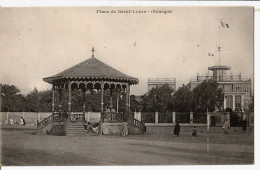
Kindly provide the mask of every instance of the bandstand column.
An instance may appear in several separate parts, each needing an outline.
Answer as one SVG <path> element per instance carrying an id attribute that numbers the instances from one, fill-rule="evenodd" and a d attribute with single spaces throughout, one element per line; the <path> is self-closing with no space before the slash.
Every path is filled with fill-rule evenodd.
<path id="1" fill-rule="evenodd" d="M 113 102 L 112 104 L 113 100 L 112 96 L 113 94 L 113 89 L 111 87 L 110 92 L 110 109 L 114 108 L 113 107 Z"/>
<path id="2" fill-rule="evenodd" d="M 130 84 L 128 90 L 129 90 L 128 93 L 128 99 L 129 97 L 128 102 L 128 111 L 130 114 L 130 105 L 131 107 L 130 102 Z"/>
<path id="3" fill-rule="evenodd" d="M 103 99 L 104 97 L 104 88 L 103 90 L 104 86 L 104 82 L 102 80 L 101 82 L 101 113 L 103 111 L 103 107 L 104 103 Z"/>
<path id="4" fill-rule="evenodd" d="M 101 112 L 102 112 L 103 112 L 103 108 L 104 102 L 103 97 L 104 99 L 104 83 L 105 82 L 101 81 Z M 100 135 L 103 135 L 103 127 L 102 126 L 103 122 L 102 117 L 102 113 L 101 114 L 100 125 Z"/>
<path id="5" fill-rule="evenodd" d="M 68 84 L 68 112 L 70 115 L 71 111 L 71 82 L 69 79 Z"/>
<path id="6" fill-rule="evenodd" d="M 117 114 L 119 111 L 119 101 L 120 93 L 117 89 Z"/>
<path id="7" fill-rule="evenodd" d="M 86 106 L 86 90 L 83 90 L 83 119 L 82 117 L 83 121 L 84 122 L 85 122 L 85 118 Z"/>
<path id="8" fill-rule="evenodd" d="M 59 112 L 62 112 L 62 96 L 63 98 L 62 93 L 62 88 L 60 85 L 59 90 Z"/>
<path id="9" fill-rule="evenodd" d="M 55 110 L 55 87 L 53 84 L 52 93 L 52 111 L 54 114 Z"/>
<path id="10" fill-rule="evenodd" d="M 126 89 L 126 113 L 129 114 L 130 103 L 130 99 L 129 101 L 130 97 L 130 89 L 129 84 L 127 84 Z"/>

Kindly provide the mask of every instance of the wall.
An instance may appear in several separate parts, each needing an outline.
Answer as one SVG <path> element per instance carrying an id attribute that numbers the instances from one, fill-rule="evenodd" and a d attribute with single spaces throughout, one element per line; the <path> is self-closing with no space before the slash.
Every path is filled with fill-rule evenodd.
<path id="1" fill-rule="evenodd" d="M 20 124 L 20 119 L 22 116 L 25 120 L 26 124 L 32 124 L 36 125 L 36 123 L 39 116 L 40 121 L 49 116 L 53 113 L 49 112 L 38 112 L 40 113 L 34 112 L 8 112 L 8 124 L 9 122 L 11 117 L 14 121 L 15 124 L 16 122 Z M 100 112 L 87 112 L 89 113 L 85 113 L 85 118 L 87 122 L 96 123 L 98 123 L 100 119 Z M 5 125 L 7 122 L 6 123 L 7 117 L 7 112 L 0 112 L 0 125 L 3 124 Z M 80 112 L 74 112 L 74 114 L 83 114 Z"/>
<path id="2" fill-rule="evenodd" d="M 51 115 L 51 113 L 49 112 L 42 112 L 38 113 L 34 112 L 8 112 L 8 123 L 11 117 L 14 121 L 14 123 L 20 123 L 20 119 L 22 116 L 25 120 L 25 123 L 28 124 L 36 124 L 38 116 L 40 117 L 40 120 L 42 120 L 47 117 Z M 1 120 L 0 123 L 2 124 L 6 124 L 7 116 L 7 112 L 1 112 L 0 114 L 2 115 L 0 116 Z"/>

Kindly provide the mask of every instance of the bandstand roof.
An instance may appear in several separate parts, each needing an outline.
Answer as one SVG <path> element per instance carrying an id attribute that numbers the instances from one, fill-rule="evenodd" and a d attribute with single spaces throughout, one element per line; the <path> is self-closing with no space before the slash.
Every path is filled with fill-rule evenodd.
<path id="1" fill-rule="evenodd" d="M 92 57 L 76 65 L 57 74 L 49 77 L 43 78 L 44 81 L 52 84 L 56 81 L 63 80 L 71 79 L 75 80 L 78 79 L 91 80 L 89 81 L 96 80 L 109 80 L 115 82 L 126 82 L 130 83 L 130 85 L 134 84 L 138 84 L 139 80 L 138 79 L 124 74 L 108 65 L 104 63 L 92 56 Z"/>

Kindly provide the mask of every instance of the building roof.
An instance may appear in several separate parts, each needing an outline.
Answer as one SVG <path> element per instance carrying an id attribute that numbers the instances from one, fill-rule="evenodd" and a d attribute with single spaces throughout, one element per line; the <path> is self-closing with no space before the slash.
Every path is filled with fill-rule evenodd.
<path id="1" fill-rule="evenodd" d="M 92 80 L 95 79 L 100 80 L 121 81 L 128 82 L 131 84 L 138 84 L 139 80 L 136 78 L 129 76 L 128 76 L 113 68 L 93 57 L 90 58 L 76 65 L 57 74 L 50 77 L 43 78 L 44 81 L 52 84 L 55 80 L 68 79 L 88 79 Z"/>
<path id="2" fill-rule="evenodd" d="M 213 67 L 208 67 L 208 70 L 214 70 L 218 69 L 231 70 L 231 67 L 229 66 L 211 66 Z"/>

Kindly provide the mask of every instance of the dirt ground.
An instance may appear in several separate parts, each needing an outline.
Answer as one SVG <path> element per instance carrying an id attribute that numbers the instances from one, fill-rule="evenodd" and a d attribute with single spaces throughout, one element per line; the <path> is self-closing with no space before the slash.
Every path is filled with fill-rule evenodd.
<path id="1" fill-rule="evenodd" d="M 145 135 L 130 135 L 126 137 L 116 136 L 97 136 L 92 134 L 88 134 L 83 136 L 60 136 L 38 135 L 33 135 L 34 130 L 33 127 L 22 128 L 18 127 L 13 128 L 1 127 L 2 138 L 2 164 L 5 166 L 15 165 L 20 166 L 40 165 L 38 166 L 53 165 L 188 165 L 201 164 L 205 165 L 212 164 L 250 164 L 254 163 L 254 143 L 253 132 L 242 133 L 238 129 L 229 134 L 223 135 L 220 128 L 210 129 L 216 133 L 206 133 L 205 129 L 201 128 L 197 137 L 191 136 L 189 127 L 182 128 L 180 138 L 172 135 L 172 127 L 148 127 Z"/>

